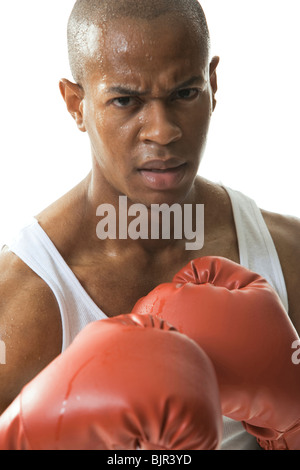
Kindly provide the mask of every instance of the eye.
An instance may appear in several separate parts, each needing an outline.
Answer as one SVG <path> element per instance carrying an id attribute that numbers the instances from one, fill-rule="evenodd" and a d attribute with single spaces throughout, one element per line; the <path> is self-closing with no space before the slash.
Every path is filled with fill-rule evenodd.
<path id="1" fill-rule="evenodd" d="M 174 95 L 174 99 L 187 100 L 191 100 L 195 98 L 199 95 L 199 90 L 195 88 L 188 88 L 186 89 L 182 89 L 177 91 Z"/>
<path id="2" fill-rule="evenodd" d="M 134 98 L 130 97 L 120 97 L 112 100 L 112 103 L 117 107 L 121 108 L 125 108 L 131 106 L 135 104 L 135 102 Z"/>

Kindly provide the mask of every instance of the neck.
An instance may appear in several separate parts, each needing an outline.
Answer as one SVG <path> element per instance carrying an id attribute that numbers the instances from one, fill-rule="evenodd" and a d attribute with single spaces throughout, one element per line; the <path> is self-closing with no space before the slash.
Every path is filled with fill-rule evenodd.
<path id="1" fill-rule="evenodd" d="M 95 178 L 91 172 L 87 180 L 87 205 L 86 220 L 93 232 L 95 245 L 99 248 L 99 242 L 106 251 L 121 252 L 128 249 L 141 249 L 148 252 L 152 252 L 171 249 L 188 250 L 201 249 L 203 241 L 204 209 L 201 204 L 196 204 L 196 192 L 194 186 L 184 203 L 177 203 L 170 206 L 166 204 L 152 204 L 148 206 L 132 201 L 125 195 L 119 194 L 103 182 L 95 181 Z"/>

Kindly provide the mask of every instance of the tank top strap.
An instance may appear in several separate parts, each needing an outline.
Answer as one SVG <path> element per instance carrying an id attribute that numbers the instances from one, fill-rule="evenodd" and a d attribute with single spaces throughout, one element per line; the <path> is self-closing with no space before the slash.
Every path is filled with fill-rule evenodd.
<path id="1" fill-rule="evenodd" d="M 261 211 L 252 199 L 240 192 L 227 187 L 224 187 L 230 197 L 236 229 L 239 248 L 240 260 L 240 264 L 265 278 L 278 294 L 287 312 L 288 312 L 288 298 L 286 286 L 280 262 L 277 251 L 270 233 L 262 215 Z"/>

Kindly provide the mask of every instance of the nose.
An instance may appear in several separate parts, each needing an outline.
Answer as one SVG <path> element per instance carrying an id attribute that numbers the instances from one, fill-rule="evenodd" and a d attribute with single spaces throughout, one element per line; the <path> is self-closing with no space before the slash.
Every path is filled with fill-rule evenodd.
<path id="1" fill-rule="evenodd" d="M 177 141 L 181 138 L 182 132 L 179 126 L 175 122 L 165 104 L 159 100 L 154 100 L 148 104 L 143 111 L 143 115 L 139 117 L 142 124 L 140 132 L 140 138 L 143 142 L 154 143 L 164 146 Z"/>

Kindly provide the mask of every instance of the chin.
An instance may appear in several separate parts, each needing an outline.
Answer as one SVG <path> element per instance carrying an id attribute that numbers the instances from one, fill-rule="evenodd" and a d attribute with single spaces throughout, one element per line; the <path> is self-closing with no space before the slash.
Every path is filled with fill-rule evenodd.
<path id="1" fill-rule="evenodd" d="M 145 192 L 139 197 L 132 198 L 128 197 L 129 201 L 130 199 L 132 203 L 139 203 L 144 205 L 150 209 L 152 205 L 160 205 L 165 204 L 171 206 L 174 204 L 187 204 L 192 202 L 190 198 L 192 187 L 188 187 L 190 188 L 184 190 L 178 191 L 157 191 L 149 193 Z"/>

